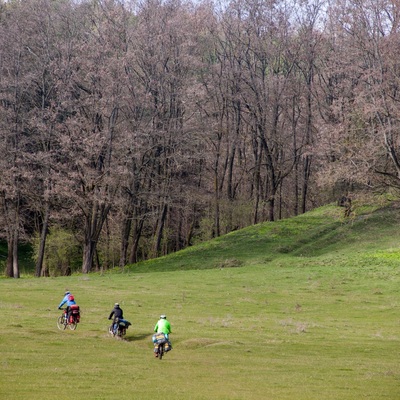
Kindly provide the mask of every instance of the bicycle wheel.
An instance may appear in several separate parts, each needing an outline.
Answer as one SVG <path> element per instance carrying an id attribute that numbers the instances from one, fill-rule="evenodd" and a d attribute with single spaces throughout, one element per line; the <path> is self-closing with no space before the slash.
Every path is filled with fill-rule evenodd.
<path id="1" fill-rule="evenodd" d="M 75 330 L 77 326 L 77 324 L 76 317 L 73 317 L 73 322 L 70 322 L 68 325 L 70 329 L 71 330 Z"/>
<path id="2" fill-rule="evenodd" d="M 76 322 L 72 322 L 68 324 L 70 330 L 75 330 L 77 326 Z"/>
<path id="3" fill-rule="evenodd" d="M 57 320 L 57 325 L 59 330 L 65 330 L 66 328 L 65 320 L 63 315 L 61 316 L 59 316 Z"/>
<path id="4" fill-rule="evenodd" d="M 161 360 L 164 354 L 164 344 L 160 344 L 158 347 L 158 358 Z"/>

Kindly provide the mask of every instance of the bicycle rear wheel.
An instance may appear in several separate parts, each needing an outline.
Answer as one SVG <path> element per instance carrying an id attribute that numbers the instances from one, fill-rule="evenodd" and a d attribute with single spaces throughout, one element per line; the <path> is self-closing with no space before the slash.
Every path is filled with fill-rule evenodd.
<path id="1" fill-rule="evenodd" d="M 77 326 L 77 322 L 76 317 L 73 317 L 72 323 L 71 321 L 68 325 L 70 329 L 71 330 L 75 330 Z"/>
<path id="2" fill-rule="evenodd" d="M 161 360 L 164 354 L 164 344 L 160 344 L 158 347 L 158 358 Z"/>

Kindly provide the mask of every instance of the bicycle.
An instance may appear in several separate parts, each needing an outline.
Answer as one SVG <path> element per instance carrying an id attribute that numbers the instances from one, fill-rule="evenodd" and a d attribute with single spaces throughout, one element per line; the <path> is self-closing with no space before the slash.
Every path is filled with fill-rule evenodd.
<path id="1" fill-rule="evenodd" d="M 121 338 L 126 335 L 126 331 L 131 324 L 130 322 L 124 319 L 121 319 L 117 318 L 115 322 L 109 327 L 109 333 L 114 337 L 116 336 Z"/>
<path id="2" fill-rule="evenodd" d="M 71 306 L 69 321 L 68 318 L 67 313 L 67 309 L 65 308 L 61 310 L 63 310 L 63 314 L 57 318 L 57 325 L 59 330 L 65 330 L 68 326 L 70 330 L 75 330 L 80 320 L 79 306 Z"/>
<path id="3" fill-rule="evenodd" d="M 152 338 L 154 345 L 154 351 L 155 357 L 156 357 L 160 360 L 162 359 L 166 352 L 170 351 L 172 348 L 170 341 L 167 339 L 164 333 L 155 333 Z"/>

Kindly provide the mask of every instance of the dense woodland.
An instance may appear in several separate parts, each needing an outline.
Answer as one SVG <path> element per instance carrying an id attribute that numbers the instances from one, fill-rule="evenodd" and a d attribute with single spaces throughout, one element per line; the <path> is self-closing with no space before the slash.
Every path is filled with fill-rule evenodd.
<path id="1" fill-rule="evenodd" d="M 19 277 L 18 245 L 28 242 L 35 248 L 36 276 L 113 268 L 173 252 L 199 242 L 256 223 L 293 216 L 358 189 L 394 191 L 399 187 L 400 81 L 400 0 L 235 0 L 222 2 L 170 0 L 106 1 L 40 0 L 0 1 L 0 235 L 7 243 L 8 255 L 4 270 L 8 277 Z M 79 254 L 79 266 L 73 264 Z"/>

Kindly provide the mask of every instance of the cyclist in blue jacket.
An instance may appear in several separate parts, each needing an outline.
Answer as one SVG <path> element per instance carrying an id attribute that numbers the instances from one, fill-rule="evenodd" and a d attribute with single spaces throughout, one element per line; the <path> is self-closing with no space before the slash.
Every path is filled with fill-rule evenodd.
<path id="1" fill-rule="evenodd" d="M 66 310 L 68 320 L 69 322 L 70 312 L 70 307 L 71 305 L 75 305 L 76 303 L 74 299 L 74 296 L 69 292 L 71 291 L 66 291 L 64 297 L 60 303 L 58 307 L 58 309 L 62 309 L 62 307 L 65 303 L 67 305 Z"/>

